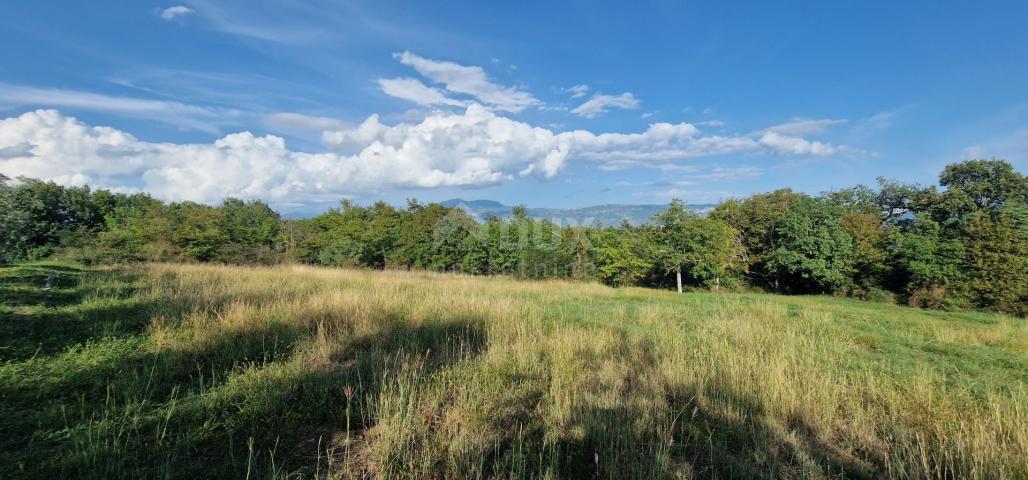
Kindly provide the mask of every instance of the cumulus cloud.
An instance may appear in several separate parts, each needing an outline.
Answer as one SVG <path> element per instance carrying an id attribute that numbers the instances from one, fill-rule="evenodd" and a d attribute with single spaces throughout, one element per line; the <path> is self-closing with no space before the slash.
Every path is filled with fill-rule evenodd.
<path id="1" fill-rule="evenodd" d="M 169 7 L 161 11 L 160 17 L 165 20 L 172 20 L 177 17 L 190 14 L 195 12 L 194 10 L 188 7 L 180 5 Z"/>
<path id="2" fill-rule="evenodd" d="M 0 121 L 0 147 L 10 154 L 0 161 L 0 172 L 12 177 L 21 175 L 69 183 L 86 183 L 101 187 L 122 189 L 133 184 L 163 199 L 213 202 L 228 196 L 255 197 L 284 202 L 308 201 L 327 195 L 372 191 L 385 186 L 428 187 L 489 184 L 509 177 L 513 172 L 525 168 L 520 158 L 536 158 L 542 164 L 549 152 L 540 150 L 542 143 L 527 139 L 505 139 L 500 131 L 490 144 L 488 138 L 468 139 L 464 145 L 453 144 L 445 154 L 441 150 L 448 146 L 412 138 L 397 147 L 388 143 L 388 137 L 376 137 L 376 131 L 387 127 L 368 127 L 378 121 L 374 116 L 352 132 L 364 130 L 367 136 L 353 135 L 354 140 L 374 140 L 351 154 L 331 153 L 307 153 L 290 151 L 282 138 L 270 135 L 261 137 L 245 132 L 228 135 L 210 144 L 177 144 L 145 142 L 118 130 L 106 127 L 93 127 L 53 110 L 39 110 Z M 546 131 L 519 124 L 523 134 L 538 135 Z M 452 156 L 454 152 L 465 152 L 464 156 Z"/>
<path id="3" fill-rule="evenodd" d="M 568 142 L 549 130 L 500 116 L 477 104 L 472 104 L 462 113 L 435 112 L 418 123 L 402 123 L 390 126 L 382 123 L 377 115 L 373 115 L 356 128 L 342 131 L 326 132 L 323 137 L 326 144 L 335 151 L 379 158 L 387 158 L 401 164 L 431 163 L 442 171 L 451 172 L 458 181 L 448 183 L 466 185 L 490 183 L 510 177 L 513 171 L 521 174 L 536 173 L 546 177 L 552 177 L 564 163 L 569 152 Z"/>
<path id="4" fill-rule="evenodd" d="M 581 84 L 570 87 L 564 89 L 564 91 L 571 93 L 571 98 L 579 98 L 585 96 L 589 90 L 589 85 Z"/>
<path id="5" fill-rule="evenodd" d="M 616 96 L 598 94 L 594 94 L 592 98 L 582 104 L 570 112 L 586 118 L 594 118 L 605 113 L 611 108 L 617 108 L 634 110 L 639 108 L 639 102 L 631 92 L 626 92 Z"/>
<path id="6" fill-rule="evenodd" d="M 831 156 L 842 152 L 843 148 L 816 141 L 812 141 L 799 137 L 784 135 L 780 133 L 769 131 L 762 135 L 759 142 L 762 146 L 766 147 L 776 154 L 784 155 L 803 156 Z"/>
<path id="7" fill-rule="evenodd" d="M 263 198 L 277 204 L 314 203 L 347 195 L 369 193 L 393 187 L 481 186 L 523 176 L 553 177 L 570 161 L 598 162 L 601 168 L 617 168 L 643 164 L 660 164 L 675 160 L 728 153 L 770 153 L 784 155 L 833 155 L 843 148 L 766 131 L 762 136 L 705 136 L 692 124 L 655 123 L 639 133 L 595 133 L 584 130 L 557 132 L 508 118 L 474 102 L 461 112 L 434 111 L 418 121 L 385 124 L 374 114 L 357 126 L 326 131 L 321 137 L 331 152 L 307 153 L 289 150 L 282 138 L 271 135 L 259 137 L 247 132 L 228 135 L 208 144 L 151 143 L 112 128 L 91 126 L 53 110 L 38 110 L 0 121 L 0 172 L 10 177 L 21 175 L 72 184 L 84 184 L 121 190 L 141 189 L 164 199 L 215 202 L 227 196 Z M 315 127 L 332 125 L 333 119 L 282 113 L 270 116 L 275 121 Z M 708 180 L 759 174 L 757 170 L 725 170 L 709 172 Z"/>
<path id="8" fill-rule="evenodd" d="M 490 81 L 482 67 L 461 65 L 454 62 L 431 60 L 407 51 L 400 53 L 395 53 L 394 57 L 403 64 L 411 67 L 421 75 L 435 83 L 441 84 L 448 92 L 470 96 L 480 103 L 494 109 L 518 113 L 528 107 L 541 105 L 543 103 L 529 93 L 518 88 L 500 86 Z M 379 81 L 385 93 L 414 101 L 413 94 L 409 94 L 411 89 L 418 89 L 409 81 L 412 79 L 406 79 L 405 89 L 398 89 L 396 83 L 392 84 L 393 90 L 389 90 Z M 425 99 L 428 92 L 421 90 L 419 98 Z M 394 95 L 397 91 L 408 93 L 407 96 Z M 435 103 L 452 105 L 437 98 Z M 426 89 L 431 88 L 421 84 Z M 445 98 L 440 91 L 440 97 Z"/>

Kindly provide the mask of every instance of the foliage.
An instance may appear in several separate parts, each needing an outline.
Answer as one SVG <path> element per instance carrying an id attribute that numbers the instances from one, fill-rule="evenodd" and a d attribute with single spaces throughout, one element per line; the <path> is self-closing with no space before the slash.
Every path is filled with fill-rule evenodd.
<path id="1" fill-rule="evenodd" d="M 705 287 L 719 287 L 723 279 L 739 269 L 742 256 L 741 245 L 735 241 L 739 232 L 724 221 L 716 219 L 705 219 L 686 209 L 681 201 L 673 200 L 668 210 L 654 217 L 654 227 L 650 230 L 654 262 L 666 272 L 682 273 Z"/>
<path id="2" fill-rule="evenodd" d="M 957 240 L 944 237 L 940 225 L 924 214 L 920 214 L 908 221 L 904 222 L 904 227 L 894 232 L 890 240 L 890 249 L 894 274 L 906 292 L 936 288 L 943 288 L 961 279 L 960 262 L 964 254 L 963 245 Z"/>
<path id="3" fill-rule="evenodd" d="M 978 214 L 969 222 L 964 235 L 964 246 L 966 254 L 960 268 L 968 274 L 964 286 L 974 306 L 1024 315 L 1028 312 L 1028 238 L 1025 234 L 1025 223 L 1021 223 L 1020 230 L 1014 213 L 1001 210 L 995 219 L 983 214 Z"/>
<path id="4" fill-rule="evenodd" d="M 775 282 L 779 280 L 767 262 L 770 254 L 776 247 L 777 236 L 776 229 L 779 221 L 788 211 L 791 204 L 799 200 L 803 196 L 788 189 L 781 189 L 765 194 L 756 194 L 741 200 L 732 199 L 721 203 L 710 213 L 710 218 L 725 222 L 740 232 L 748 280 L 756 285 L 775 289 L 779 289 L 783 286 Z"/>
<path id="5" fill-rule="evenodd" d="M 696 214 L 676 199 L 648 225 L 592 226 L 573 227 L 531 218 L 527 206 L 515 206 L 509 218 L 489 217 L 480 222 L 458 208 L 409 200 L 403 209 L 381 202 L 363 206 L 347 200 L 320 215 L 304 219 L 283 219 L 263 201 L 228 198 L 217 207 L 189 202 L 165 203 L 143 194 L 126 195 L 27 179 L 0 179 L 0 263 L 59 255 L 86 263 L 170 261 L 258 264 L 290 262 L 381 269 L 455 271 L 478 275 L 509 275 L 527 278 L 568 278 L 599 281 L 607 285 L 669 287 L 680 272 L 685 285 L 703 288 L 750 286 L 779 292 L 847 294 L 863 298 L 901 298 L 913 304 L 947 308 L 981 308 L 1024 315 L 1027 292 L 1024 254 L 1028 237 L 1028 179 L 1001 160 L 974 160 L 948 165 L 940 175 L 938 187 L 903 183 L 879 177 L 877 189 L 861 185 L 812 197 L 786 189 L 721 202 L 706 218 Z"/>
<path id="6" fill-rule="evenodd" d="M 824 201 L 803 196 L 791 203 L 786 213 L 775 222 L 773 249 L 767 254 L 766 269 L 772 276 L 776 289 L 799 293 L 816 292 L 834 292 L 848 283 L 852 259 L 852 239 L 840 223 L 841 209 Z"/>
<path id="7" fill-rule="evenodd" d="M 892 227 L 882 223 L 877 211 L 871 213 L 865 210 L 844 212 L 839 219 L 840 225 L 852 240 L 852 256 L 853 260 L 851 272 L 853 284 L 863 288 L 870 288 L 882 284 L 883 278 L 887 272 L 886 261 L 888 257 L 885 241 Z"/>
<path id="8" fill-rule="evenodd" d="M 630 228 L 619 229 L 613 228 L 606 228 L 592 231 L 589 237 L 596 266 L 596 276 L 603 284 L 620 287 L 639 284 L 656 267 L 651 259 L 653 255 L 648 249 L 650 245 L 638 231 Z"/>

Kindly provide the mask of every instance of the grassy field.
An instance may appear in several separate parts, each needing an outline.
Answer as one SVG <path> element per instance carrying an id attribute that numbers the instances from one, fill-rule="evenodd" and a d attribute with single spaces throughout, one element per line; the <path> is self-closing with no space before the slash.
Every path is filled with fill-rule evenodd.
<path id="1" fill-rule="evenodd" d="M 757 294 L 675 293 L 553 281 L 533 282 L 424 273 L 355 271 L 292 266 L 266 268 L 166 265 L 89 269 L 57 264 L 29 264 L 0 270 L 0 478 L 499 478 L 1028 478 L 1028 321 L 980 313 L 945 313 L 826 297 L 787 297 Z M 52 289 L 39 288 L 49 274 L 57 279 Z"/>

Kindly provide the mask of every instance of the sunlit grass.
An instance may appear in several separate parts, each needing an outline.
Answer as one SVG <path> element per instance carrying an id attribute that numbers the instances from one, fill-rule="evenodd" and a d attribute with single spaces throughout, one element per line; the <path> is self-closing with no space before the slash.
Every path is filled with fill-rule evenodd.
<path id="1" fill-rule="evenodd" d="M 979 313 L 944 313 L 825 297 L 788 297 L 754 294 L 675 293 L 556 281 L 534 282 L 428 273 L 357 271 L 294 266 L 258 268 L 187 265 L 155 265 L 84 271 L 61 265 L 32 265 L 2 270 L 0 401 L 0 461 L 7 477 L 180 478 L 238 477 L 529 478 L 754 478 L 1023 478 L 1028 475 L 1028 325 L 1025 320 Z M 39 277 L 53 274 L 60 280 L 53 290 L 39 289 Z"/>

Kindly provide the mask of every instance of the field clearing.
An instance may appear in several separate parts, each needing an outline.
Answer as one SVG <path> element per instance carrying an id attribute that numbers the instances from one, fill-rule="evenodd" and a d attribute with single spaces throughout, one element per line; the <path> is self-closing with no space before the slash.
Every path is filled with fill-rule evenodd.
<path id="1" fill-rule="evenodd" d="M 391 271 L 361 271 L 298 266 L 252 267 L 159 264 L 91 269 L 44 262 L 0 269 L 0 461 L 5 478 L 177 478 L 1028 478 L 1028 320 L 990 314 L 939 312 L 837 298 L 755 294 L 675 293 L 635 288 L 613 289 L 594 284 Z M 39 289 L 47 275 L 56 275 L 54 289 Z"/>

